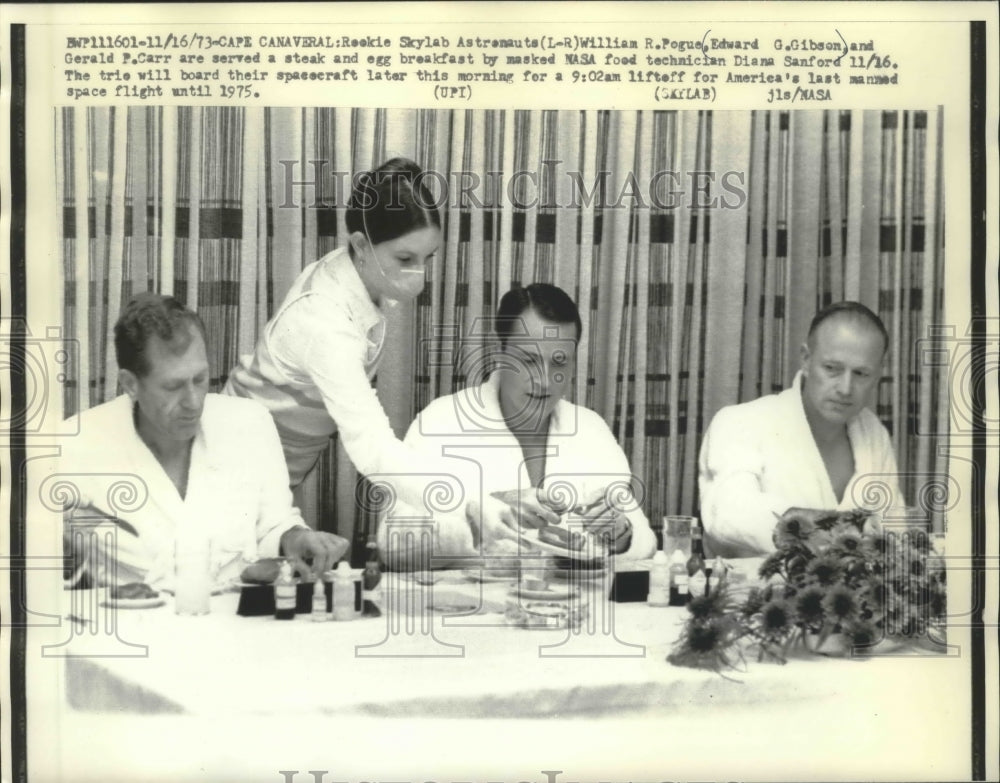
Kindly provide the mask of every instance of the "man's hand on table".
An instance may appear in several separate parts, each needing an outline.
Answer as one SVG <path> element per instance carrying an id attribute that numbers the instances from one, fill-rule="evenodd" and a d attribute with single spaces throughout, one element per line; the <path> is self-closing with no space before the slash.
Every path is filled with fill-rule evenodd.
<path id="1" fill-rule="evenodd" d="M 314 577 L 321 577 L 324 572 L 332 569 L 348 550 L 350 542 L 339 536 L 323 531 L 317 531 L 301 526 L 295 526 L 281 535 L 280 549 L 283 554 L 291 559 L 294 570 L 309 581 Z M 312 564 L 311 569 L 307 561 L 311 560 Z"/>
<path id="2" fill-rule="evenodd" d="M 625 551 L 631 542 L 632 526 L 627 517 L 612 505 L 602 496 L 598 501 L 584 509 L 574 509 L 570 518 L 571 521 L 582 522 L 584 529 L 599 538 L 604 537 L 607 541 L 610 549 L 617 553 Z"/>

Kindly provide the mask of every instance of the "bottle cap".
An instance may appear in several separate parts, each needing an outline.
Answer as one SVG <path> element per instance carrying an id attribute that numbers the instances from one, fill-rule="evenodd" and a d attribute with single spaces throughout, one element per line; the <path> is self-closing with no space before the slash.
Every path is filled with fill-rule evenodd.
<path id="1" fill-rule="evenodd" d="M 668 561 L 668 557 L 666 553 L 661 550 L 657 550 L 652 559 L 653 565 L 667 563 Z"/>
<path id="2" fill-rule="evenodd" d="M 351 578 L 352 574 L 350 564 L 345 560 L 343 560 L 338 563 L 336 570 L 336 576 L 339 578 Z"/>
<path id="3" fill-rule="evenodd" d="M 677 548 L 671 556 L 670 559 L 671 563 L 675 563 L 686 564 L 687 558 L 684 553 L 680 548 Z"/>
<path id="4" fill-rule="evenodd" d="M 316 579 L 314 587 L 314 595 L 318 597 L 321 596 L 325 597 L 324 588 L 324 582 L 320 579 Z"/>

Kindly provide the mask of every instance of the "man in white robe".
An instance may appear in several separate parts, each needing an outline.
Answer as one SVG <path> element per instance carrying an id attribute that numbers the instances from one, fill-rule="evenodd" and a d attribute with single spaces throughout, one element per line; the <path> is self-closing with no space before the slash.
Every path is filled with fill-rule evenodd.
<path id="1" fill-rule="evenodd" d="M 904 506 L 893 447 L 888 432 L 867 406 L 878 382 L 889 339 L 881 320 L 865 306 L 852 302 L 840 302 L 824 309 L 814 317 L 806 342 L 801 346 L 801 367 L 789 390 L 718 411 L 702 442 L 699 463 L 699 487 L 706 546 L 714 553 L 726 557 L 755 556 L 775 550 L 772 536 L 777 518 L 791 508 L 824 510 Z"/>
<path id="2" fill-rule="evenodd" d="M 516 531 L 501 528 L 481 529 L 463 510 L 462 498 L 493 496 L 519 509 L 519 518 L 531 528 L 562 524 L 561 516 L 570 508 L 587 508 L 578 520 L 582 526 L 609 534 L 612 549 L 622 558 L 649 558 L 655 547 L 655 537 L 641 508 L 641 493 L 634 494 L 635 483 L 626 456 L 601 415 L 564 399 L 572 381 L 581 326 L 576 304 L 557 286 L 534 284 L 505 293 L 498 308 L 497 329 L 502 347 L 483 358 L 494 367 L 485 381 L 434 401 L 420 413 L 410 427 L 404 442 L 434 457 L 447 456 L 455 469 L 450 491 L 428 493 L 426 508 L 417 509 L 398 501 L 380 527 L 380 547 L 396 567 L 418 567 L 412 547 L 401 547 L 387 536 L 390 527 L 405 532 L 400 520 L 433 519 L 431 555 L 439 558 L 514 553 L 519 547 Z"/>
<path id="3" fill-rule="evenodd" d="M 175 544 L 180 536 L 200 537 L 209 541 L 211 576 L 217 588 L 234 581 L 249 562 L 282 554 L 291 558 L 299 570 L 320 572 L 333 566 L 347 548 L 346 540 L 307 528 L 293 503 L 284 458 L 273 421 L 264 407 L 252 401 L 208 393 L 209 372 L 203 326 L 198 316 L 170 297 L 147 293 L 139 295 L 126 306 L 115 328 L 115 345 L 124 395 L 78 414 L 67 431 L 79 433 L 63 446 L 59 477 L 76 495 L 66 513 L 70 541 L 83 542 L 90 576 L 99 583 L 145 582 L 154 588 L 173 588 Z M 93 537 L 79 534 L 91 525 L 101 525 Z"/>

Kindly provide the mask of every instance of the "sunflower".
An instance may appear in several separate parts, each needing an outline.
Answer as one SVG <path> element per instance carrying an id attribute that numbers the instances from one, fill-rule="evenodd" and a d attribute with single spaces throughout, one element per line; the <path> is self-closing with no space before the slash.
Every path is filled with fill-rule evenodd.
<path id="1" fill-rule="evenodd" d="M 887 534 L 883 532 L 878 532 L 864 537 L 862 545 L 862 553 L 866 558 L 873 559 L 879 559 L 884 558 L 891 549 L 891 540 Z"/>
<path id="2" fill-rule="evenodd" d="M 822 586 L 830 586 L 839 580 L 842 574 L 842 569 L 838 558 L 830 556 L 820 556 L 811 561 L 806 568 L 806 573 L 810 577 L 818 584 Z"/>
<path id="3" fill-rule="evenodd" d="M 841 623 L 853 619 L 860 609 L 860 604 L 854 592 L 845 586 L 841 585 L 836 585 L 827 592 L 823 599 L 822 603 L 825 610 L 831 618 Z"/>
<path id="4" fill-rule="evenodd" d="M 688 645 L 693 652 L 704 654 L 714 652 L 717 648 L 723 637 L 718 627 L 713 623 L 706 623 L 694 625 L 687 634 L 687 639 Z"/>
<path id="5" fill-rule="evenodd" d="M 797 615 L 803 623 L 811 627 L 815 627 L 821 624 L 824 618 L 823 600 L 825 593 L 820 587 L 812 586 L 801 591 L 795 598 L 794 604 Z"/>
<path id="6" fill-rule="evenodd" d="M 773 533 L 774 544 L 780 549 L 795 543 L 805 541 L 815 531 L 815 524 L 806 516 L 796 512 L 790 512 L 780 517 Z"/>
<path id="7" fill-rule="evenodd" d="M 916 557 L 909 562 L 909 573 L 914 577 L 921 577 L 925 575 L 926 571 L 926 560 L 922 557 Z"/>
<path id="8" fill-rule="evenodd" d="M 931 589 L 928 607 L 930 616 L 934 618 L 939 618 L 943 617 L 946 611 L 946 595 L 944 591 L 939 589 Z"/>
<path id="9" fill-rule="evenodd" d="M 768 602 L 761 608 L 760 619 L 763 632 L 770 637 L 781 636 L 792 628 L 793 620 L 793 614 L 791 606 L 784 600 L 779 599 Z"/>
<path id="10" fill-rule="evenodd" d="M 716 607 L 714 602 L 710 596 L 698 596 L 691 599 L 686 608 L 693 618 L 700 620 L 706 620 L 712 616 Z"/>
<path id="11" fill-rule="evenodd" d="M 851 525 L 842 525 L 837 526 L 832 532 L 834 540 L 834 546 L 846 554 L 858 554 L 861 550 L 863 537 L 858 529 Z"/>

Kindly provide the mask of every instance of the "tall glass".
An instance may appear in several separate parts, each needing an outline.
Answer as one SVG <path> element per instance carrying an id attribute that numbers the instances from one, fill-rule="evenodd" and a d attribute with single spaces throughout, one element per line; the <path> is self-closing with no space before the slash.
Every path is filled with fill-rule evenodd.
<path id="1" fill-rule="evenodd" d="M 675 550 L 680 549 L 687 559 L 691 552 L 692 529 L 697 523 L 697 518 L 692 516 L 676 515 L 668 515 L 663 517 L 663 550 L 669 557 Z"/>
<path id="2" fill-rule="evenodd" d="M 209 613 L 212 578 L 211 573 L 211 546 L 206 535 L 186 535 L 178 537 L 175 546 L 175 612 L 180 615 L 201 615 Z"/>

